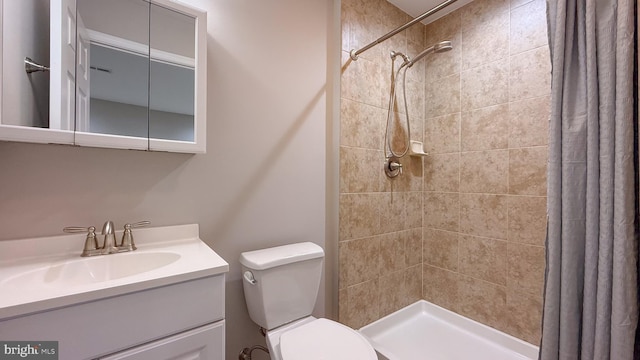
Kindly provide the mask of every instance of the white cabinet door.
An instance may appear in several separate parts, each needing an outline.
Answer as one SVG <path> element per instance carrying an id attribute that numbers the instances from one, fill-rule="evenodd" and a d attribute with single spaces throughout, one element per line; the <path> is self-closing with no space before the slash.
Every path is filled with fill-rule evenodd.
<path id="1" fill-rule="evenodd" d="M 77 50 L 76 83 L 77 87 L 76 92 L 76 131 L 82 132 L 86 132 L 90 131 L 89 121 L 90 107 L 90 42 L 88 32 L 82 19 L 78 14 L 77 19 Z"/>
<path id="2" fill-rule="evenodd" d="M 183 360 L 224 360 L 225 356 L 225 321 L 223 320 L 207 325 L 127 350 L 101 358 L 99 359 L 108 360 L 166 360 L 170 359 Z"/>
<path id="3" fill-rule="evenodd" d="M 50 111 L 49 125 L 50 129 L 67 130 L 74 130 L 75 108 L 75 92 L 76 88 L 75 77 L 76 33 L 76 0 L 50 0 Z"/>

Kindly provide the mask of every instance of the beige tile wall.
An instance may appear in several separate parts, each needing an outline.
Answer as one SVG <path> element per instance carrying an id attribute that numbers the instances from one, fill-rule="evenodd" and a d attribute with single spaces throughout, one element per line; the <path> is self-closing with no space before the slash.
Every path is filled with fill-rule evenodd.
<path id="1" fill-rule="evenodd" d="M 404 174 L 392 181 L 387 178 L 382 169 L 384 158 L 383 146 L 391 81 L 391 49 L 415 56 L 424 46 L 424 27 L 417 26 L 402 33 L 360 55 L 359 61 L 350 61 L 348 53 L 349 49 L 361 47 L 387 32 L 409 21 L 410 17 L 384 0 L 342 0 L 342 59 L 341 114 L 339 264 L 340 268 L 339 295 L 339 320 L 355 329 L 422 298 L 422 237 L 423 165 L 421 159 L 403 159 Z M 424 63 L 414 65 L 407 73 L 407 101 L 411 122 L 412 139 L 421 140 L 424 133 Z M 400 150 L 404 145 L 406 128 L 399 120 L 404 120 L 404 102 L 399 98 L 394 119 L 394 149 Z"/>
<path id="2" fill-rule="evenodd" d="M 340 259 L 339 316 L 341 322 L 357 328 L 422 298 L 531 342 L 538 343 L 541 313 L 546 215 L 546 169 L 550 82 L 549 52 L 546 42 L 545 0 L 478 0 L 425 27 L 417 26 L 363 53 L 355 63 L 349 59 L 348 50 L 362 46 L 409 20 L 408 16 L 384 0 L 342 0 L 343 45 L 341 110 L 340 201 Z M 427 57 L 408 72 L 408 101 L 413 140 L 423 140 L 430 155 L 424 159 L 402 158 L 405 170 L 400 177 L 389 181 L 382 171 L 384 133 L 390 84 L 390 50 L 402 51 L 411 56 L 440 40 L 451 40 L 455 46 L 452 51 Z M 405 116 L 400 102 L 396 119 Z M 400 131 L 393 141 L 402 145 Z"/>
<path id="3" fill-rule="evenodd" d="M 442 98 L 435 97 L 427 108 L 424 140 L 433 155 L 425 159 L 424 168 L 423 295 L 425 299 L 533 343 L 539 340 L 544 264 L 544 241 L 546 221 L 546 169 L 550 82 L 549 52 L 546 43 L 546 26 L 544 1 L 477 0 L 463 8 L 425 27 L 427 44 L 450 38 L 461 50 L 446 61 L 432 59 L 427 65 L 425 86 L 454 95 L 446 98 L 460 99 L 459 105 L 441 104 Z"/>

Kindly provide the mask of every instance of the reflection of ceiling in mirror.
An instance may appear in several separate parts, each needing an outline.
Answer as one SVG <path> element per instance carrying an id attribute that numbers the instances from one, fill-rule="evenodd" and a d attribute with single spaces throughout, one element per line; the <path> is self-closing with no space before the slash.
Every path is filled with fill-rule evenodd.
<path id="1" fill-rule="evenodd" d="M 151 5 L 151 20 L 149 20 L 149 3 L 144 0 L 77 0 L 77 12 L 82 19 L 86 28 L 142 44 L 149 45 L 153 48 L 191 58 L 195 58 L 195 19 L 191 17 L 157 5 Z"/>
<path id="2" fill-rule="evenodd" d="M 152 48 L 169 52 L 188 57 L 195 58 L 195 19 L 166 8 L 155 5 L 151 6 L 150 39 Z"/>
<path id="3" fill-rule="evenodd" d="M 91 65 L 90 84 L 91 82 L 90 94 L 92 98 L 146 107 L 150 100 L 151 109 L 161 111 L 192 115 L 194 114 L 194 70 L 188 68 L 152 61 L 150 70 L 148 58 L 127 52 L 92 44 L 90 49 Z M 148 86 L 149 82 L 152 88 L 150 96 L 148 96 Z M 150 73 L 151 81 L 147 81 Z"/>

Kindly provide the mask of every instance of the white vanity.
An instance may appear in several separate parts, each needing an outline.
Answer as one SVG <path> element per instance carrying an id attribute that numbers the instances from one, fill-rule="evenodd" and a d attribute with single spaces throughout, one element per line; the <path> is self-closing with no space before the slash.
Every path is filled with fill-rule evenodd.
<path id="1" fill-rule="evenodd" d="M 86 235 L 79 234 L 5 241 L 0 242 L 0 337 L 1 341 L 59 341 L 59 359 L 197 359 L 220 360 L 225 358 L 225 276 L 229 265 L 200 239 L 197 224 L 134 230 L 137 251 L 90 257 L 80 257 Z"/>

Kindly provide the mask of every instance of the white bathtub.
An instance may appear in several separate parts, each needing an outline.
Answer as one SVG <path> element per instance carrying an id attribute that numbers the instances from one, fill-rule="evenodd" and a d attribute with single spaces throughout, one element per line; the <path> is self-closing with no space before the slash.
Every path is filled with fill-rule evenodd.
<path id="1" fill-rule="evenodd" d="M 538 347 L 423 300 L 421 300 L 364 327 L 359 330 L 372 344 L 381 360 L 501 360 L 538 359 Z"/>

